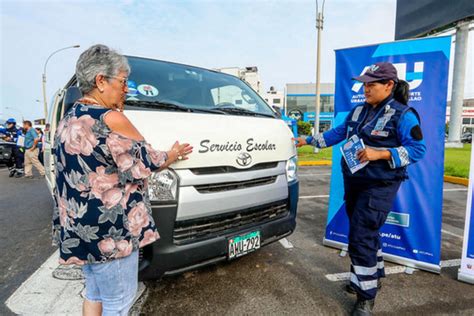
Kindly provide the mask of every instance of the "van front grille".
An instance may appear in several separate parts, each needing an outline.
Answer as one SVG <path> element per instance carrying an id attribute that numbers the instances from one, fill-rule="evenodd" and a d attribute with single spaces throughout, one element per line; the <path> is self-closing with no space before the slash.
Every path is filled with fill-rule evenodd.
<path id="1" fill-rule="evenodd" d="M 217 166 L 211 167 L 195 168 L 191 168 L 190 170 L 193 174 L 198 175 L 206 175 L 213 174 L 228 173 L 241 172 L 252 171 L 277 168 L 278 162 L 265 162 L 267 163 L 263 163 L 257 164 L 249 168 L 245 169 L 240 169 L 230 166 Z"/>
<path id="2" fill-rule="evenodd" d="M 198 185 L 194 186 L 196 190 L 200 193 L 204 194 L 209 193 L 213 193 L 227 191 L 242 189 L 271 184 L 275 182 L 278 176 L 269 176 L 271 177 L 266 177 L 249 180 L 243 181 L 229 182 L 212 184 Z"/>
<path id="3" fill-rule="evenodd" d="M 178 245 L 191 243 L 220 236 L 241 230 L 246 228 L 255 226 L 287 216 L 289 212 L 287 203 L 287 199 L 258 207 L 241 210 L 236 212 L 204 218 L 206 219 L 197 219 L 182 221 L 176 221 L 173 236 L 174 243 Z"/>

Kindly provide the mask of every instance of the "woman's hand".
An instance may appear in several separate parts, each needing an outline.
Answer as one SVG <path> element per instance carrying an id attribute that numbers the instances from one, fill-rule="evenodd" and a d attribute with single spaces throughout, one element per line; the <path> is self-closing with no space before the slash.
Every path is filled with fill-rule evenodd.
<path id="1" fill-rule="evenodd" d="M 190 144 L 186 143 L 180 144 L 177 140 L 173 145 L 171 149 L 167 153 L 168 155 L 168 159 L 170 163 L 174 162 L 178 160 L 185 160 L 190 159 L 186 156 L 192 153 L 193 148 Z"/>
<path id="2" fill-rule="evenodd" d="M 364 149 L 359 151 L 358 150 L 357 156 L 360 162 L 373 161 L 382 159 L 385 160 L 389 160 L 391 159 L 391 155 L 390 151 L 386 150 L 379 150 L 368 147 Z"/>
<path id="3" fill-rule="evenodd" d="M 297 148 L 298 147 L 303 147 L 301 146 L 307 145 L 306 140 L 304 137 L 298 137 L 296 138 L 292 138 L 292 141 L 296 141 L 297 143 L 295 144 Z"/>

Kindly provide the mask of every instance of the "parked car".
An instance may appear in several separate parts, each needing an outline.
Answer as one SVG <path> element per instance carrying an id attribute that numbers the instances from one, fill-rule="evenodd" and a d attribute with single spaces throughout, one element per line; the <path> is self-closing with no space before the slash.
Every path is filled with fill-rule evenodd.
<path id="1" fill-rule="evenodd" d="M 464 143 L 472 143 L 472 133 L 464 133 L 461 137 L 461 142 Z"/>
<path id="2" fill-rule="evenodd" d="M 128 57 L 131 70 L 128 83 L 129 91 L 125 105 L 125 113 L 153 147 L 161 149 L 169 148 L 177 139 L 190 143 L 195 149 L 189 159 L 174 163 L 169 169 L 153 174 L 149 179 L 149 191 L 154 219 L 161 237 L 158 241 L 140 250 L 140 279 L 151 279 L 166 275 L 177 274 L 221 261 L 234 259 L 290 235 L 295 230 L 299 183 L 297 173 L 297 155 L 290 130 L 272 109 L 251 87 L 238 78 L 224 73 L 186 65 L 137 57 Z M 50 191 L 55 187 L 54 163 L 51 155 L 52 139 L 58 122 L 81 95 L 77 87 L 76 77 L 72 77 L 65 87 L 55 94 L 48 121 L 52 131 L 44 138 L 46 178 Z"/>
<path id="3" fill-rule="evenodd" d="M 16 144 L 12 142 L 8 142 L 1 139 L 0 140 L 0 164 L 6 164 L 12 160 L 12 153 L 16 145 Z"/>

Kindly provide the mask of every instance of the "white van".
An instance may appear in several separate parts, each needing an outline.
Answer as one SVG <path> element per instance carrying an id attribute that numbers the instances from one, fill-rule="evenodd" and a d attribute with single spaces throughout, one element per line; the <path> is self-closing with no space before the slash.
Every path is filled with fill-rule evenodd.
<path id="1" fill-rule="evenodd" d="M 188 160 L 176 162 L 168 169 L 149 177 L 149 192 L 155 221 L 161 237 L 158 241 L 142 249 L 140 255 L 140 279 L 149 279 L 182 272 L 224 260 L 234 259 L 291 234 L 295 230 L 298 195 L 297 159 L 295 146 L 291 140 L 292 134 L 287 126 L 254 90 L 242 81 L 231 75 L 196 67 L 168 62 L 136 57 L 127 57 L 131 68 L 128 84 L 129 88 L 125 110 L 127 116 L 155 149 L 168 150 L 176 140 L 189 143 L 195 148 Z M 46 178 L 51 191 L 54 186 L 54 165 L 51 157 L 52 137 L 59 121 L 80 96 L 74 76 L 54 97 L 48 120 L 51 126 L 51 134 L 46 134 L 45 147 Z"/>

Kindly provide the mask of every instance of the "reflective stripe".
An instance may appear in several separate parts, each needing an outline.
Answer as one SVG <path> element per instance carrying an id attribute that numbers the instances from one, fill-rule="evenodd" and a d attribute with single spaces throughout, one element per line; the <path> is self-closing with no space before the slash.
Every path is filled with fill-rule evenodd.
<path id="1" fill-rule="evenodd" d="M 371 267 L 365 267 L 361 266 L 353 265 L 354 273 L 357 275 L 362 275 L 366 276 L 375 274 L 376 272 L 377 274 L 378 265 Z"/>
<path id="2" fill-rule="evenodd" d="M 323 134 L 317 134 L 315 137 L 316 140 L 318 144 L 319 148 L 325 148 L 327 147 Z"/>
<path id="3" fill-rule="evenodd" d="M 383 254 L 381 249 L 380 248 L 377 252 L 377 257 L 382 257 Z"/>
<path id="4" fill-rule="evenodd" d="M 409 164 L 410 163 L 408 151 L 402 146 L 401 147 L 397 147 L 396 149 L 398 153 L 400 161 L 400 167 L 403 167 Z"/>
<path id="5" fill-rule="evenodd" d="M 362 290 L 365 291 L 375 289 L 377 288 L 377 279 L 369 281 L 359 281 L 354 273 L 351 273 L 350 280 L 353 283 Z"/>
<path id="6" fill-rule="evenodd" d="M 384 261 L 380 261 L 379 263 L 378 261 L 377 268 L 380 269 L 384 269 Z"/>
<path id="7" fill-rule="evenodd" d="M 354 110 L 351 120 L 353 120 L 351 121 L 357 122 L 362 111 L 363 107 L 364 106 L 360 106 L 358 107 Z"/>

